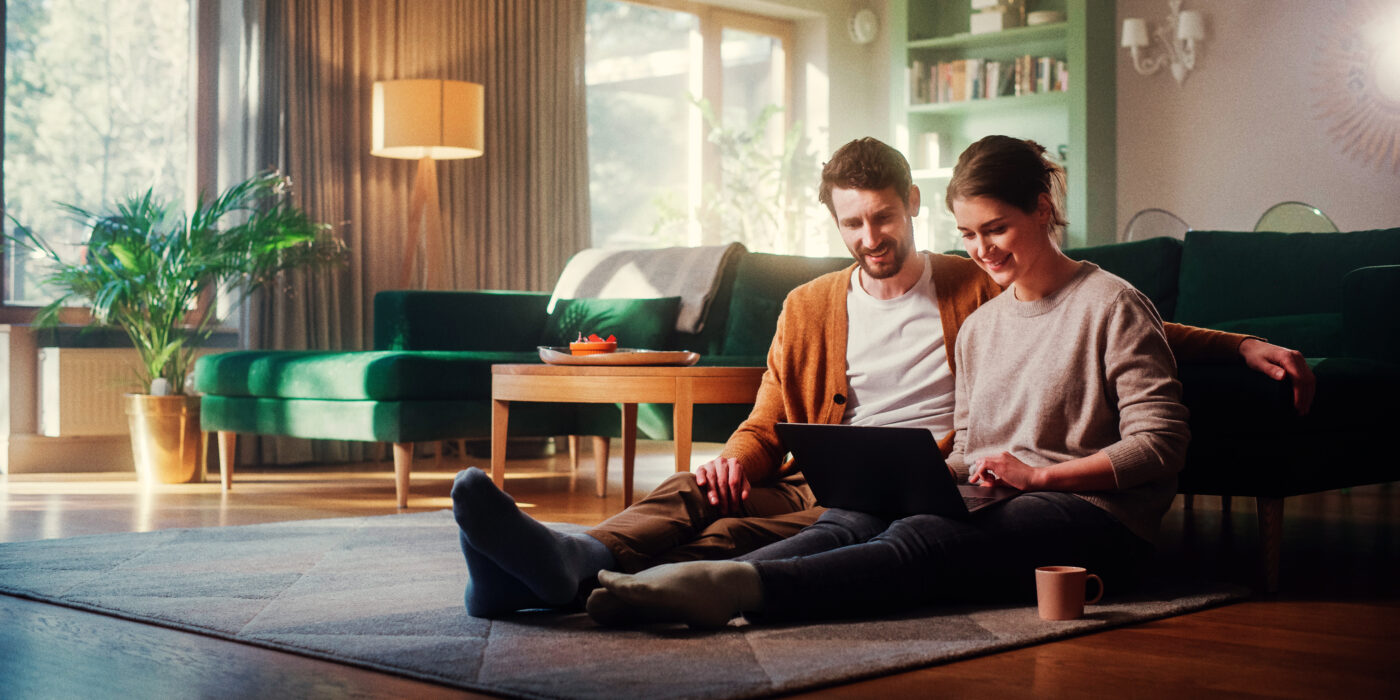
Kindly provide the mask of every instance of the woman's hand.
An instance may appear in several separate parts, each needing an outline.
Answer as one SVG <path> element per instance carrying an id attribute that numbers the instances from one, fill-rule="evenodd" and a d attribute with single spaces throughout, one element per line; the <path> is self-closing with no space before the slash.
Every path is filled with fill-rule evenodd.
<path id="1" fill-rule="evenodd" d="M 969 482 L 986 487 L 1007 486 L 1023 491 L 1054 491 L 1075 492 L 1110 491 L 1118 489 L 1117 478 L 1110 460 L 1105 452 L 1101 451 L 1092 455 L 1056 464 L 1032 468 L 1008 453 L 977 459 L 969 471 Z"/>
<path id="2" fill-rule="evenodd" d="M 1034 483 L 1038 470 L 1027 465 L 1007 452 L 1003 452 L 999 455 L 980 458 L 975 461 L 970 471 L 969 483 L 978 484 L 986 488 L 1005 486 L 1024 491 L 1038 490 L 1038 485 Z"/>

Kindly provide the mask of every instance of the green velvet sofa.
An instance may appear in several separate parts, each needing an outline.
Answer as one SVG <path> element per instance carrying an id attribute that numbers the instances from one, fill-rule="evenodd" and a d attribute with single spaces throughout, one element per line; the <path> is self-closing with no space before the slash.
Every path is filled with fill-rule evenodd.
<path id="1" fill-rule="evenodd" d="M 1400 463 L 1377 437 L 1400 421 L 1400 409 L 1391 397 L 1400 395 L 1400 229 L 1327 234 L 1293 234 L 1193 231 L 1182 241 L 1163 238 L 1067 251 L 1126 278 L 1150 297 L 1166 320 L 1255 335 L 1303 351 L 1319 381 L 1313 410 L 1300 418 L 1291 409 L 1291 386 L 1265 378 L 1240 364 L 1182 364 L 1180 369 L 1193 437 L 1179 485 L 1182 493 L 1256 497 L 1263 536 L 1267 586 L 1275 585 L 1284 499 L 1293 495 L 1394 480 L 1400 476 Z M 520 292 L 382 292 L 375 299 L 375 352 L 242 351 L 202 358 L 196 369 L 196 388 L 204 393 L 202 421 L 231 450 L 235 432 L 394 443 L 400 505 L 405 503 L 414 442 L 490 436 L 490 365 L 503 362 L 538 362 L 536 345 L 561 343 L 560 333 L 615 331 L 622 344 L 700 351 L 703 364 L 762 365 L 784 295 L 803 281 L 850 264 L 848 257 L 812 258 L 744 252 L 727 263 L 699 334 L 669 333 L 664 322 L 645 330 L 631 327 L 627 319 L 671 311 L 665 300 L 643 300 L 651 307 L 611 307 L 604 300 L 590 308 L 546 312 L 549 294 Z M 619 409 L 604 405 L 520 404 L 512 407 L 511 436 L 618 435 Z M 696 406 L 694 440 L 723 441 L 747 413 L 749 406 Z M 638 435 L 667 440 L 671 425 L 668 405 L 639 408 Z"/>
<path id="2" fill-rule="evenodd" d="M 1293 412 L 1291 387 L 1235 364 L 1220 365 L 1183 363 L 1179 368 L 1192 436 L 1178 490 L 1183 494 L 1255 497 L 1260 525 L 1264 588 L 1276 590 L 1284 499 L 1294 495 L 1400 480 L 1400 461 L 1380 437 L 1400 423 L 1400 311 L 1400 229 L 1325 234 L 1190 231 L 1183 241 L 1165 238 L 1070 251 L 1124 277 L 1151 297 L 1166 320 L 1257 336 L 1302 351 L 1316 377 L 1318 387 L 1311 411 L 1304 417 Z"/>
<path id="3" fill-rule="evenodd" d="M 723 268 L 699 333 L 673 331 L 679 301 L 674 298 L 639 300 L 573 300 L 548 311 L 549 293 L 500 291 L 387 291 L 376 294 L 374 306 L 375 350 L 360 352 L 310 351 L 237 351 L 202 358 L 195 370 L 195 389 L 203 394 L 201 412 L 203 429 L 219 433 L 221 473 L 226 489 L 231 485 L 237 433 L 393 443 L 398 505 L 406 506 L 415 443 L 445 440 L 490 438 L 490 366 L 499 363 L 539 363 L 538 345 L 561 345 L 579 333 L 615 334 L 624 347 L 694 350 L 702 355 L 701 364 L 763 366 L 784 296 L 794 287 L 821 274 L 847 266 L 850 258 L 810 258 L 745 252 L 730 257 Z M 621 408 L 608 405 L 518 403 L 511 408 L 511 437 L 590 436 L 615 437 L 620 433 Z M 749 405 L 701 405 L 694 408 L 693 440 L 723 442 L 748 413 Z M 645 404 L 638 409 L 638 436 L 647 439 L 671 439 L 671 406 Z"/>

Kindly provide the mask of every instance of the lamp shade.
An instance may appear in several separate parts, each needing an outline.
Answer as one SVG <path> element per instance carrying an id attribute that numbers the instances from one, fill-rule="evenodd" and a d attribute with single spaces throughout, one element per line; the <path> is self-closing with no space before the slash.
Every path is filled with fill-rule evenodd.
<path id="1" fill-rule="evenodd" d="M 373 87 L 372 155 L 391 158 L 412 159 L 430 158 L 436 160 L 472 158 L 482 156 L 484 149 L 484 88 L 481 84 L 447 80 L 396 80 L 376 82 Z"/>
<path id="2" fill-rule="evenodd" d="M 1203 17 L 1199 11 L 1190 10 L 1180 12 L 1177 30 L 1177 38 L 1181 40 L 1194 41 L 1202 41 L 1205 37 Z"/>
<path id="3" fill-rule="evenodd" d="M 1146 21 L 1140 18 L 1128 18 L 1123 21 L 1121 46 L 1126 48 L 1145 47 L 1149 45 L 1148 31 Z"/>

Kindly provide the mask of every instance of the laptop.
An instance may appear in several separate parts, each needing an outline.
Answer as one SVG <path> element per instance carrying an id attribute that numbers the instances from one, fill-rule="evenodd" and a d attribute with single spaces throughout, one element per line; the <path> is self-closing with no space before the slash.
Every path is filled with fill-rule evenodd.
<path id="1" fill-rule="evenodd" d="M 778 435 L 794 458 L 796 467 L 801 470 L 820 505 L 869 513 L 894 518 L 918 514 L 932 514 L 961 518 L 1014 496 L 1020 492 L 1010 488 L 991 488 L 955 482 L 931 432 L 925 428 L 857 426 L 833 424 L 778 423 L 775 427 Z"/>

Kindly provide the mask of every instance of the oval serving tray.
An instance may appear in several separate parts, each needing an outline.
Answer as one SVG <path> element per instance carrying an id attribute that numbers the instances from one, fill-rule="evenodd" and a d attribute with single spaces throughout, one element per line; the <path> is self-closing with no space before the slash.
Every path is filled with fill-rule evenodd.
<path id="1" fill-rule="evenodd" d="M 700 355 L 692 351 L 666 351 L 625 348 L 618 348 L 615 352 L 587 355 L 572 355 L 567 347 L 538 346 L 539 354 L 542 361 L 548 364 L 561 365 L 616 366 L 658 365 L 671 365 L 688 366 L 693 365 L 700 359 Z"/>

